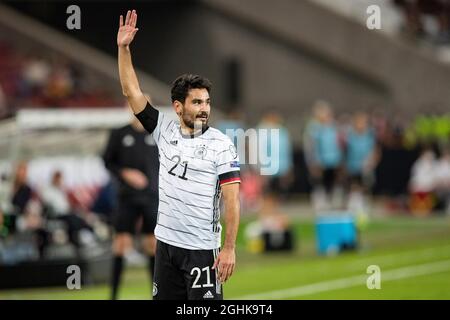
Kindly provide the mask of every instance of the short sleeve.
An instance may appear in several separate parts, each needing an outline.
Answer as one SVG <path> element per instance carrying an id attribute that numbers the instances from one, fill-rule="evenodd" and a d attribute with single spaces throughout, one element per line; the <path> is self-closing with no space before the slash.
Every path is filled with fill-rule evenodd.
<path id="1" fill-rule="evenodd" d="M 227 142 L 222 144 L 222 149 L 218 151 L 216 163 L 217 163 L 217 172 L 219 180 L 220 185 L 231 183 L 240 183 L 240 164 L 239 159 L 236 148 L 228 138 Z"/>

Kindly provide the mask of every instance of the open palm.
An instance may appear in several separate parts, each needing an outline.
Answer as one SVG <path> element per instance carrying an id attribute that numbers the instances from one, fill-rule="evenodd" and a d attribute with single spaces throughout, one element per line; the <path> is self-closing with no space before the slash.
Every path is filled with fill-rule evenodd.
<path id="1" fill-rule="evenodd" d="M 118 32 L 117 37 L 117 42 L 118 46 L 128 46 L 133 40 L 135 35 L 138 30 L 138 28 L 136 28 L 137 18 L 137 14 L 135 10 L 131 11 L 128 11 L 126 16 L 125 23 L 125 25 L 123 21 L 123 17 L 124 16 L 120 15 L 120 23 Z"/>

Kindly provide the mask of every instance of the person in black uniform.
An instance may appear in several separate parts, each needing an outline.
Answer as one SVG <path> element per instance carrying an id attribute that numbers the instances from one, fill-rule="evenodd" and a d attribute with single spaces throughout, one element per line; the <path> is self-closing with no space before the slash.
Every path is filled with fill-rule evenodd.
<path id="1" fill-rule="evenodd" d="M 144 234 L 143 241 L 143 247 L 148 256 L 150 279 L 151 284 L 154 270 L 156 240 L 154 236 L 154 229 L 156 225 L 158 206 L 158 185 L 159 163 L 158 149 L 152 136 L 148 134 L 138 120 L 134 119 L 131 123 L 125 126 L 111 131 L 109 139 L 103 158 L 106 167 L 118 183 L 118 201 L 117 210 L 113 222 L 115 233 L 113 244 L 113 267 L 111 281 L 111 300 L 117 299 L 118 289 L 123 268 L 123 257 L 133 244 L 133 237 L 139 224 L 141 224 L 141 233 Z"/>

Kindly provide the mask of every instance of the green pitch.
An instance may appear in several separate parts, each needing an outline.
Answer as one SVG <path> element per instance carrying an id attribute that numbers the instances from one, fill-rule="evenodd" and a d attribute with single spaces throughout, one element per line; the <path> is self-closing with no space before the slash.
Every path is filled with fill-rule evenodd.
<path id="1" fill-rule="evenodd" d="M 450 218 L 440 217 L 421 219 L 406 217 L 395 217 L 372 221 L 362 235 L 360 248 L 356 251 L 328 257 L 316 255 L 314 225 L 312 221 L 296 221 L 295 225 L 298 243 L 296 251 L 290 254 L 255 254 L 247 252 L 243 233 L 246 223 L 242 224 L 241 231 L 238 239 L 237 266 L 235 273 L 224 288 L 225 299 L 389 299 L 450 299 Z M 65 288 L 54 288 L 0 291 L 0 299 L 107 299 L 109 295 L 108 285 L 85 286 L 80 290 L 71 291 Z M 124 275 L 120 295 L 120 299 L 150 299 L 149 279 L 145 268 L 128 268 Z M 378 265 L 381 271 L 381 289 L 367 289 L 366 281 L 369 275 L 366 268 L 371 265 Z"/>

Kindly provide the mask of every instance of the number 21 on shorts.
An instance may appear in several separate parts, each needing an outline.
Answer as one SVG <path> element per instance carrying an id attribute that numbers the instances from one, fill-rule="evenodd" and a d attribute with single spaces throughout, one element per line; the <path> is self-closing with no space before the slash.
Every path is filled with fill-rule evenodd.
<path id="1" fill-rule="evenodd" d="M 211 283 L 210 271 L 210 267 L 207 266 L 202 269 L 201 269 L 198 267 L 193 267 L 190 273 L 192 275 L 196 274 L 196 277 L 193 283 L 192 288 L 200 288 L 211 287 L 215 286 Z M 199 281 L 201 277 L 202 272 L 203 270 L 206 274 L 206 283 L 202 285 L 203 284 L 198 284 L 198 280 Z"/>

